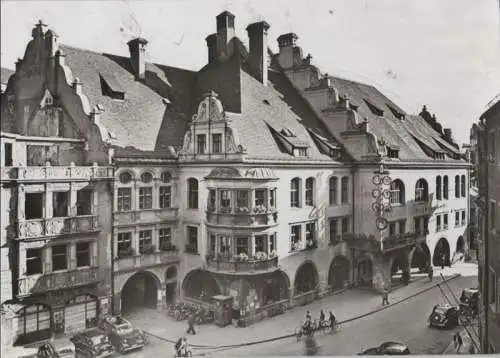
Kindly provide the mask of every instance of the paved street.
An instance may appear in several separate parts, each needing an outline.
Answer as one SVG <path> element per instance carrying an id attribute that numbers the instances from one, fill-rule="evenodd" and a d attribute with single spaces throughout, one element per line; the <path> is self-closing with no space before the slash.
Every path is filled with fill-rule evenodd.
<path id="1" fill-rule="evenodd" d="M 351 355 L 387 340 L 395 340 L 407 343 L 412 353 L 429 354 L 438 354 L 444 351 L 455 331 L 444 331 L 428 328 L 427 319 L 433 304 L 446 301 L 438 287 L 389 308 L 360 319 L 344 324 L 336 334 L 317 334 L 317 341 L 321 346 L 321 354 L 332 355 Z M 341 294 L 326 298 L 304 307 L 298 307 L 284 315 L 278 316 L 246 328 L 236 328 L 232 327 L 220 328 L 210 325 L 200 327 L 197 335 L 188 337 L 191 344 L 216 346 L 254 341 L 291 333 L 304 317 L 306 310 L 310 310 L 314 316 L 318 314 L 320 308 L 333 309 L 338 319 L 343 320 L 369 312 L 380 307 L 380 297 L 372 292 L 357 290 L 350 290 Z M 303 343 L 298 343 L 292 338 L 242 348 L 212 351 L 211 356 L 303 355 L 304 351 Z M 146 311 L 130 315 L 131 319 L 137 326 L 162 337 L 173 339 L 185 334 L 186 322 L 173 322 L 156 311 Z M 462 264 L 458 267 L 446 268 L 443 273 L 447 277 L 458 271 L 462 276 L 448 282 L 455 294 L 459 294 L 462 288 L 477 286 L 477 269 L 472 265 Z M 173 352 L 172 344 L 152 337 L 150 346 L 142 351 L 127 354 L 128 358 L 139 358 L 159 355 L 164 356 L 165 352 Z M 389 296 L 392 303 L 431 286 L 425 278 L 413 282 L 408 286 L 397 289 Z M 208 354 L 210 350 L 194 350 L 195 355 L 203 353 Z"/>

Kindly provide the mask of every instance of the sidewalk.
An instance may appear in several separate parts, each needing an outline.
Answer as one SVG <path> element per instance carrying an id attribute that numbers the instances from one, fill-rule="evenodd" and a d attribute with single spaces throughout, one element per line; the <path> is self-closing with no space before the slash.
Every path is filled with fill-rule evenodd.
<path id="1" fill-rule="evenodd" d="M 196 326 L 197 336 L 189 336 L 189 340 L 192 345 L 216 346 L 261 340 L 293 333 L 305 318 L 306 311 L 311 311 L 313 317 L 318 316 L 322 307 L 326 312 L 332 310 L 340 322 L 381 308 L 381 296 L 377 293 L 363 290 L 351 289 L 336 295 L 329 296 L 305 306 L 296 307 L 284 314 L 260 322 L 244 328 L 238 328 L 231 326 L 220 328 L 214 325 L 206 325 Z M 143 310 L 131 313 L 128 317 L 135 326 L 157 336 L 175 341 L 178 337 L 186 336 L 187 321 L 173 321 L 165 312 L 143 309 Z M 389 300 L 391 304 L 408 297 L 437 284 L 442 279 L 435 277 L 432 283 L 425 279 L 420 279 L 412 282 L 407 286 L 401 286 L 390 293 Z M 451 274 L 445 277 L 449 280 Z"/>
<path id="2" fill-rule="evenodd" d="M 463 344 L 458 352 L 456 348 L 455 347 L 453 339 L 453 335 L 450 339 L 450 343 L 443 353 L 441 353 L 445 355 L 466 354 L 471 354 L 470 350 L 471 348 L 475 349 L 474 345 L 471 341 L 471 339 L 466 330 L 462 328 L 459 332 L 461 336 L 463 341 Z M 474 335 L 473 331 L 471 333 Z"/>

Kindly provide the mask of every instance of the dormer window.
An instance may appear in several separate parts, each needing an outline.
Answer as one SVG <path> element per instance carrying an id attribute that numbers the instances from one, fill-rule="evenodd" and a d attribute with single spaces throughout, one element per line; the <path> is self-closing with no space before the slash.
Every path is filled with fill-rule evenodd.
<path id="1" fill-rule="evenodd" d="M 372 113 L 377 116 L 383 116 L 384 114 L 384 113 L 383 109 L 382 109 L 372 102 L 370 100 L 364 99 L 364 100 L 366 104 L 369 108 Z"/>
<path id="2" fill-rule="evenodd" d="M 46 99 L 45 104 L 46 106 L 50 106 L 53 105 L 53 98 L 50 96 L 49 95 Z"/>
<path id="3" fill-rule="evenodd" d="M 387 104 L 387 106 L 395 117 L 401 120 L 404 120 L 405 118 L 405 114 L 394 107 L 394 106 Z"/>
<path id="4" fill-rule="evenodd" d="M 306 157 L 307 155 L 307 148 L 294 148 L 294 155 L 298 157 Z"/>
<path id="5" fill-rule="evenodd" d="M 394 148 L 388 147 L 387 148 L 387 157 L 390 158 L 399 158 L 399 150 Z"/>
<path id="6" fill-rule="evenodd" d="M 285 128 L 280 131 L 280 132 L 283 136 L 288 137 L 294 137 L 294 135 L 289 129 Z"/>
<path id="7" fill-rule="evenodd" d="M 110 74 L 104 74 L 100 73 L 100 78 L 102 94 L 116 100 L 125 100 L 125 90 L 114 76 Z"/>

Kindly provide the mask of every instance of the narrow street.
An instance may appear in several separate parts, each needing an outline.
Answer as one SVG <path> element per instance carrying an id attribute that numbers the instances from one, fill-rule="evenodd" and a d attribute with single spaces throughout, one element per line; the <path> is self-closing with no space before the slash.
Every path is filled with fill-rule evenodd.
<path id="1" fill-rule="evenodd" d="M 439 354 L 445 350 L 456 330 L 436 330 L 428 327 L 427 319 L 434 304 L 447 302 L 439 288 L 435 287 L 428 291 L 386 309 L 342 325 L 336 334 L 317 334 L 316 338 L 321 347 L 321 355 L 354 355 L 365 349 L 389 340 L 401 341 L 408 345 L 412 353 L 421 354 Z M 333 309 L 338 319 L 343 320 L 363 314 L 380 307 L 380 298 L 372 293 L 358 290 L 350 290 L 338 295 L 326 298 L 304 307 L 298 307 L 284 315 L 256 324 L 244 329 L 231 327 L 219 328 L 212 326 L 200 326 L 197 336 L 188 336 L 188 340 L 193 344 L 216 346 L 242 343 L 280 336 L 293 332 L 295 328 L 303 319 L 306 310 L 310 310 L 313 316 L 317 316 L 320 308 Z M 193 349 L 194 355 L 231 356 L 304 355 L 304 342 L 297 342 L 294 337 L 281 340 L 238 348 L 214 350 Z M 154 332 L 158 336 L 173 339 L 184 334 L 185 322 L 166 322 L 164 317 L 159 316 L 153 311 L 144 311 L 130 317 L 138 327 Z M 141 358 L 164 355 L 168 351 L 173 353 L 173 344 L 152 337 L 150 345 L 142 351 L 131 353 L 127 357 Z M 455 294 L 459 295 L 463 288 L 477 286 L 477 278 L 475 269 L 458 269 L 463 275 L 447 282 Z M 397 289 L 391 296 L 391 300 L 398 301 L 430 286 L 425 278 L 413 282 L 408 286 Z M 446 286 L 442 285 L 449 298 L 453 299 Z"/>

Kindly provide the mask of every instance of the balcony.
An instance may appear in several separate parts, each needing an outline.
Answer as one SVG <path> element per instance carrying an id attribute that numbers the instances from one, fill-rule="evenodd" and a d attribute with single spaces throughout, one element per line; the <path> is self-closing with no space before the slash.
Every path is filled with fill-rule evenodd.
<path id="1" fill-rule="evenodd" d="M 63 180 L 67 181 L 86 180 L 96 180 L 113 178 L 113 168 L 109 167 L 89 166 L 31 166 L 27 167 L 22 167 L 2 168 L 1 173 L 1 180 L 36 181 L 58 181 Z"/>
<path id="2" fill-rule="evenodd" d="M 355 248 L 361 251 L 374 252 L 386 253 L 412 246 L 424 241 L 428 233 L 427 229 L 424 233 L 415 233 L 415 232 L 396 235 L 384 238 L 381 244 L 381 240 L 373 235 L 357 234 L 345 234 L 343 237 L 350 247 Z"/>
<path id="3" fill-rule="evenodd" d="M 84 215 L 86 216 L 66 217 L 58 217 L 42 219 L 36 219 L 26 220 L 18 223 L 18 239 L 27 239 L 43 237 L 94 232 L 99 230 L 98 228 L 99 224 L 97 215 Z"/>
<path id="4" fill-rule="evenodd" d="M 255 227 L 274 226 L 278 224 L 278 216 L 277 212 L 273 207 L 272 209 L 260 208 L 255 207 L 254 210 L 244 210 L 247 208 L 242 208 L 238 209 L 233 212 L 229 211 L 225 212 L 221 210 L 217 212 L 216 211 L 208 210 L 206 214 L 208 224 L 216 226 L 227 226 L 234 227 L 232 226 L 245 227 Z"/>
<path id="5" fill-rule="evenodd" d="M 178 219 L 178 208 L 166 208 L 162 209 L 146 209 L 142 210 L 132 211 L 114 212 L 114 225 L 120 226 L 121 225 L 130 225 L 131 222 L 140 222 L 145 223 L 163 221 L 172 221 Z"/>
<path id="6" fill-rule="evenodd" d="M 126 255 L 115 258 L 114 271 L 132 271 L 141 268 L 153 266 L 165 265 L 169 265 L 180 261 L 178 250 L 172 250 L 168 251 L 156 251 L 151 253 L 137 254 L 132 251 L 130 255 Z"/>
<path id="7" fill-rule="evenodd" d="M 98 267 L 89 267 L 87 268 L 81 268 L 73 270 L 61 272 L 54 272 L 46 274 L 29 276 L 18 280 L 18 296 L 23 296 L 55 290 L 87 285 L 96 283 L 99 281 L 98 276 Z"/>
<path id="8" fill-rule="evenodd" d="M 251 258 L 243 259 L 238 256 L 232 257 L 225 255 L 218 255 L 216 258 L 212 255 L 206 255 L 206 262 L 207 268 L 220 272 L 240 274 L 257 274 L 272 271 L 278 269 L 278 256 L 271 257 L 273 258 L 257 259 Z"/>

